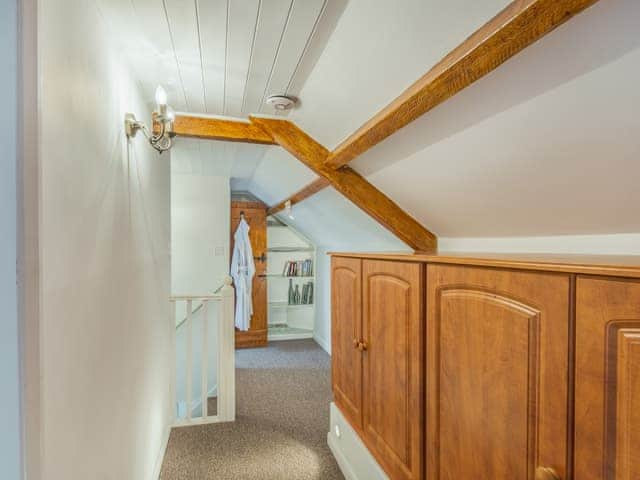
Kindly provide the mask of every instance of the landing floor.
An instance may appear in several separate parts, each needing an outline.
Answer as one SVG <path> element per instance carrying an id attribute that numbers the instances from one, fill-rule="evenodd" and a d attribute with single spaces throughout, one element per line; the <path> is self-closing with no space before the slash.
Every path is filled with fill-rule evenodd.
<path id="1" fill-rule="evenodd" d="M 329 356 L 312 340 L 275 341 L 265 348 L 238 350 L 236 354 L 237 370 L 237 422 L 173 429 L 162 469 L 161 480 L 323 480 L 344 479 L 327 445 L 326 437 L 329 426 L 329 403 L 331 399 Z"/>

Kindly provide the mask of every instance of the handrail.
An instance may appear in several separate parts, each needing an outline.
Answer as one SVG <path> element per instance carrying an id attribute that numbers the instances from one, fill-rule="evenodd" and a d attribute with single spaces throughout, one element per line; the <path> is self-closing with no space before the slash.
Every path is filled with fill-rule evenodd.
<path id="1" fill-rule="evenodd" d="M 203 294 L 201 295 L 178 295 L 170 296 L 169 299 L 171 301 L 176 301 L 197 300 L 207 300 L 220 301 L 223 297 L 222 295 L 208 294 Z"/>
<path id="2" fill-rule="evenodd" d="M 205 302 L 201 303 L 192 311 L 192 315 L 196 314 L 199 311 L 203 308 L 204 304 L 204 303 Z M 175 328 L 176 328 L 177 331 L 187 320 L 189 316 L 185 316 L 185 318 L 178 323 Z M 173 300 L 171 301 L 176 301 L 181 299 L 182 298 L 177 298 L 177 300 Z"/>
<path id="3" fill-rule="evenodd" d="M 224 296 L 218 293 L 224 288 L 227 283 L 223 283 L 214 291 L 213 295 L 206 294 L 204 295 L 178 295 L 169 297 L 171 302 L 190 300 L 222 301 L 223 297 Z M 193 315 L 200 311 L 203 307 L 204 303 L 200 303 L 192 312 L 192 316 Z M 176 325 L 176 330 L 186 322 L 187 316 Z"/>

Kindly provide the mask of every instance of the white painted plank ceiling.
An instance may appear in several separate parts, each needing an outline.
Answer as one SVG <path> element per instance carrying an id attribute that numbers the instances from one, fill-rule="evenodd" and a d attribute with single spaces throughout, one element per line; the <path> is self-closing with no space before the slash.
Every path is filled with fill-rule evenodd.
<path id="1" fill-rule="evenodd" d="M 346 0 L 97 0 L 99 7 L 136 76 L 139 80 L 149 103 L 153 103 L 153 92 L 159 83 L 168 91 L 169 102 L 176 111 L 245 117 L 251 113 L 276 113 L 263 102 L 271 94 L 298 95 L 309 72 L 322 51 L 330 30 L 345 5 Z"/>

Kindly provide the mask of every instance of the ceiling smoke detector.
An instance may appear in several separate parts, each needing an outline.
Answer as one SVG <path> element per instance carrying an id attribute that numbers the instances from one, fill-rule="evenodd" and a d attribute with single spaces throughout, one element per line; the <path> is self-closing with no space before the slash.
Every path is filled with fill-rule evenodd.
<path id="1" fill-rule="evenodd" d="M 277 110 L 281 111 L 288 110 L 294 107 L 296 103 L 296 99 L 288 96 L 282 95 L 271 95 L 266 99 L 266 103 L 271 106 Z"/>

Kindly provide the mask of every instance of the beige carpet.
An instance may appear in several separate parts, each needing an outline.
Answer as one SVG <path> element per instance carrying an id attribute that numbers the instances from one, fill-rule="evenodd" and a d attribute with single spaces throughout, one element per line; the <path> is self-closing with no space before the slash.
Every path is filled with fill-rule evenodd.
<path id="1" fill-rule="evenodd" d="M 239 350 L 236 355 L 237 367 L 237 422 L 173 429 L 170 438 L 161 474 L 161 480 L 213 480 L 242 479 L 287 480 L 344 479 L 326 444 L 326 436 L 329 426 L 329 403 L 331 399 L 329 356 L 312 340 L 274 341 L 266 348 Z"/>

